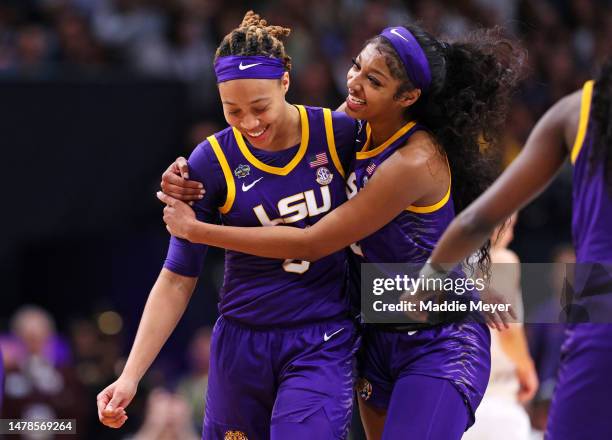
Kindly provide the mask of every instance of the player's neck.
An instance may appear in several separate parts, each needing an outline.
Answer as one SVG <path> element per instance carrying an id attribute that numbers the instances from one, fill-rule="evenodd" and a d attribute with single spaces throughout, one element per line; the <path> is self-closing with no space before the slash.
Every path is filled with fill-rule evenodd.
<path id="1" fill-rule="evenodd" d="M 276 123 L 277 129 L 278 130 L 269 148 L 270 151 L 281 151 L 292 147 L 301 142 L 301 124 L 299 111 L 296 107 L 289 103 L 285 102 L 286 110 L 282 119 Z"/>
<path id="2" fill-rule="evenodd" d="M 395 133 L 403 127 L 406 123 L 401 114 L 393 115 L 386 114 L 377 119 L 373 119 L 368 121 L 371 129 L 372 143 L 371 142 L 372 147 L 377 147 L 389 139 Z"/>

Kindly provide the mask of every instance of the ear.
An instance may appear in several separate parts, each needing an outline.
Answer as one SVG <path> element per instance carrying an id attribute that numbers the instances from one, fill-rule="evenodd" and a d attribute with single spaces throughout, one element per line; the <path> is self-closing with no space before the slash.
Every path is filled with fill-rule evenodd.
<path id="1" fill-rule="evenodd" d="M 417 88 L 414 89 L 403 93 L 399 99 L 397 100 L 402 107 L 408 107 L 412 105 L 418 100 L 421 95 L 421 89 Z"/>
<path id="2" fill-rule="evenodd" d="M 289 72 L 284 72 L 283 76 L 281 78 L 281 85 L 284 91 L 284 93 L 287 93 L 288 90 L 290 85 L 290 81 Z"/>

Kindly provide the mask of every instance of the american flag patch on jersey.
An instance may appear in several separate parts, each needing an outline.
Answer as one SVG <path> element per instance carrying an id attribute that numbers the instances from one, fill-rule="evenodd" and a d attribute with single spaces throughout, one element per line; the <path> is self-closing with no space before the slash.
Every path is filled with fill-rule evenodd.
<path id="1" fill-rule="evenodd" d="M 309 158 L 309 165 L 312 169 L 313 168 L 328 164 L 327 154 L 324 152 L 318 154 L 314 155 Z"/>
<path id="2" fill-rule="evenodd" d="M 368 175 L 371 175 L 375 169 L 377 165 L 375 164 L 377 163 L 371 162 L 366 169 Z"/>

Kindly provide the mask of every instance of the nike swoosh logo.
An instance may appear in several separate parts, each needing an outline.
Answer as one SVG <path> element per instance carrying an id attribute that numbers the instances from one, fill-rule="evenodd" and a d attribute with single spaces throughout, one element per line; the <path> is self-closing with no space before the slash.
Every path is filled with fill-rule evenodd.
<path id="1" fill-rule="evenodd" d="M 396 28 L 395 28 L 390 31 L 390 32 L 395 35 L 399 37 L 408 42 L 410 41 L 407 39 L 398 32 Z"/>
<path id="2" fill-rule="evenodd" d="M 327 335 L 326 331 L 324 334 L 323 340 L 324 338 L 324 342 L 326 342 L 330 339 L 335 335 L 344 330 L 344 328 L 342 328 L 338 330 L 329 335 Z"/>
<path id="3" fill-rule="evenodd" d="M 409 335 L 413 335 L 417 333 L 419 331 L 408 331 L 407 334 Z"/>
<path id="4" fill-rule="evenodd" d="M 243 65 L 241 61 L 238 67 L 240 71 L 246 70 L 252 67 L 262 64 L 263 63 L 256 63 Z"/>
<path id="5" fill-rule="evenodd" d="M 250 184 L 248 185 L 242 184 L 242 191 L 245 192 L 249 191 L 253 186 L 261 180 L 263 179 L 263 177 L 259 177 L 261 178 L 257 179 Z"/>

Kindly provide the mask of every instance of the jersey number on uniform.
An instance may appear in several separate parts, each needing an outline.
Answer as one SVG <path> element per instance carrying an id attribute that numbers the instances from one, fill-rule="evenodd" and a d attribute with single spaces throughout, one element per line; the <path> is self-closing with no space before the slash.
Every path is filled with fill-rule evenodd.
<path id="1" fill-rule="evenodd" d="M 281 224 L 289 224 L 297 222 L 308 217 L 312 217 L 323 214 L 329 211 L 331 207 L 331 197 L 329 188 L 326 184 L 325 186 L 320 187 L 322 198 L 322 205 L 318 207 L 315 195 L 314 190 L 310 190 L 286 197 L 280 200 L 277 205 L 280 217 L 272 220 L 270 218 L 261 204 L 253 208 L 255 214 L 260 222 L 264 226 L 271 226 Z M 306 272 L 310 266 L 310 262 L 302 260 L 288 259 L 283 262 L 283 269 L 288 272 L 302 274 Z"/>

